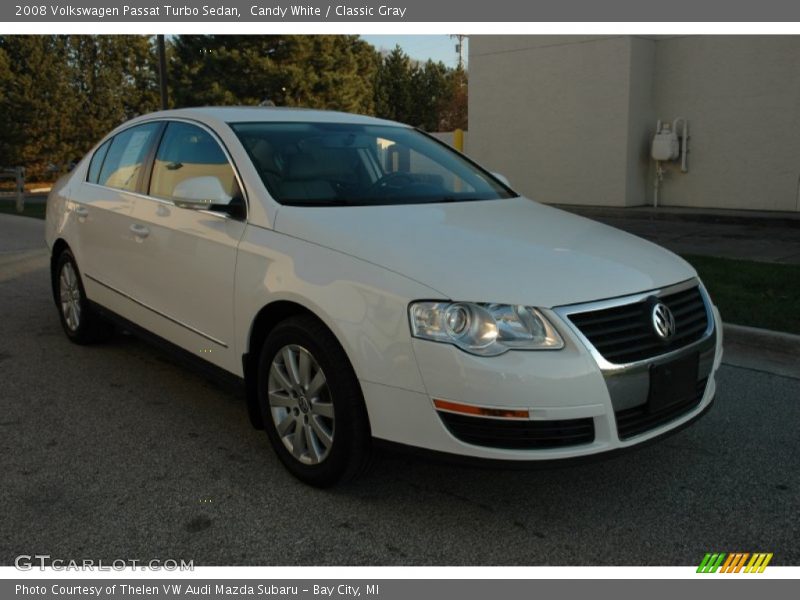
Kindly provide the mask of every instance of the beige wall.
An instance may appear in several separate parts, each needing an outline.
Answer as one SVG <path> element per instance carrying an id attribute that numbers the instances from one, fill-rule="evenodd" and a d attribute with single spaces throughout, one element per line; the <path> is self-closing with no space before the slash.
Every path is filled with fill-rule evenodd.
<path id="1" fill-rule="evenodd" d="M 656 61 L 654 87 L 654 103 L 658 117 L 672 120 L 676 116 L 686 116 L 690 121 L 689 173 L 682 174 L 672 167 L 664 180 L 661 197 L 665 204 L 694 206 L 793 211 L 798 210 L 798 181 L 800 177 L 800 36 L 699 36 L 660 40 L 656 44 Z"/>
<path id="2" fill-rule="evenodd" d="M 652 102 L 653 92 L 653 74 L 655 66 L 656 54 L 655 42 L 644 38 L 630 38 L 630 72 L 628 96 L 629 101 L 626 176 L 626 194 L 624 206 L 634 206 L 642 204 L 651 193 L 652 180 L 649 176 L 651 169 L 650 148 L 657 118 Z"/>
<path id="3" fill-rule="evenodd" d="M 609 146 L 625 148 L 627 136 L 629 40 L 621 37 L 609 38 L 544 36 L 538 37 L 475 36 L 470 39 L 470 84 L 469 107 L 470 152 L 477 160 L 508 177 L 513 186 L 527 195 L 548 202 L 581 203 L 606 205 L 622 203 L 625 197 L 626 152 L 607 152 Z"/>
<path id="4" fill-rule="evenodd" d="M 800 177 L 800 36 L 704 36 L 682 37 L 582 36 L 471 36 L 470 43 L 469 153 L 492 169 L 505 173 L 518 190 L 544 202 L 626 206 L 651 204 L 654 172 L 648 151 L 656 120 L 686 116 L 690 122 L 689 174 L 669 166 L 659 197 L 663 205 L 798 211 L 798 181 Z"/>

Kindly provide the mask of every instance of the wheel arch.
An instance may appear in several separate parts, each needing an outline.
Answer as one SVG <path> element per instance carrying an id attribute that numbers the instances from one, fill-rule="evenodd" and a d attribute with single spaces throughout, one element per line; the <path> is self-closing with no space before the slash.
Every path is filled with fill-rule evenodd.
<path id="1" fill-rule="evenodd" d="M 245 381 L 248 413 L 252 425 L 257 429 L 263 429 L 264 425 L 258 404 L 257 387 L 257 369 L 259 354 L 262 346 L 272 330 L 282 321 L 295 316 L 310 316 L 326 328 L 337 342 L 344 353 L 353 369 L 353 361 L 342 343 L 340 338 L 329 324 L 314 311 L 304 305 L 292 300 L 280 299 L 271 302 L 260 309 L 253 319 L 249 330 L 247 344 L 242 359 L 243 372 Z"/>
<path id="2" fill-rule="evenodd" d="M 56 264 L 59 257 L 63 252 L 65 250 L 71 250 L 67 242 L 63 238 L 59 238 L 54 241 L 51 252 L 50 263 L 51 285 L 51 290 L 55 301 L 58 302 L 58 292 L 56 282 L 57 275 L 55 271 Z"/>

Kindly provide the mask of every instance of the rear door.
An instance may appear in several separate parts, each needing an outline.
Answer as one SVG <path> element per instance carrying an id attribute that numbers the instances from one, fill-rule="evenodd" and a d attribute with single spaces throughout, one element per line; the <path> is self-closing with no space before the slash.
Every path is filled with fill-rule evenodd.
<path id="1" fill-rule="evenodd" d="M 147 195 L 136 200 L 132 221 L 145 235 L 138 247 L 137 262 L 132 280 L 135 296 L 150 310 L 140 315 L 145 327 L 164 338 L 217 365 L 235 373 L 241 373 L 241 362 L 234 349 L 233 295 L 237 247 L 245 229 L 244 201 L 236 173 L 227 153 L 214 133 L 202 125 L 183 121 L 169 121 L 152 162 Z M 241 205 L 243 211 L 235 217 L 221 210 L 200 210 L 178 207 L 173 202 L 175 188 L 189 179 L 215 177 L 232 201 Z"/>
<path id="2" fill-rule="evenodd" d="M 130 292 L 128 265 L 136 259 L 138 240 L 131 228 L 134 205 L 144 180 L 143 175 L 148 156 L 159 137 L 163 124 L 159 122 L 151 122 L 131 127 L 118 133 L 100 146 L 92 157 L 85 181 L 72 191 L 72 210 L 75 217 L 75 238 L 71 243 L 81 272 L 88 297 L 125 317 L 131 303 L 126 297 Z"/>

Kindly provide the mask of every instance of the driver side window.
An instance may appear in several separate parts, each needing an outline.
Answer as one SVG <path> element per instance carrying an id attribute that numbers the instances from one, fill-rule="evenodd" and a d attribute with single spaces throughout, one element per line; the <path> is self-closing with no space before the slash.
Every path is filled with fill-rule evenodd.
<path id="1" fill-rule="evenodd" d="M 229 197 L 231 203 L 242 202 L 242 196 L 233 169 L 218 142 L 205 130 L 194 125 L 176 121 L 169 122 L 157 152 L 153 166 L 150 187 L 150 195 L 167 200 L 174 200 L 176 187 L 188 180 L 201 177 L 214 177 L 219 180 L 225 195 Z"/>

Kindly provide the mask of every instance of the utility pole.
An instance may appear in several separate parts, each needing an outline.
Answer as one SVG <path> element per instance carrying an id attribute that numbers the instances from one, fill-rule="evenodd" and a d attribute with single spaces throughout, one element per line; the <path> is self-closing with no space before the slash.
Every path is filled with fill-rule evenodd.
<path id="1" fill-rule="evenodd" d="M 467 36 L 462 34 L 454 34 L 449 37 L 457 39 L 457 43 L 455 49 L 458 55 L 458 68 L 463 70 L 464 66 L 464 41 Z"/>
<path id="2" fill-rule="evenodd" d="M 165 43 L 165 35 L 157 35 L 157 43 L 159 63 L 159 73 L 160 89 L 161 107 L 163 111 L 169 108 L 167 80 L 167 67 Z"/>

